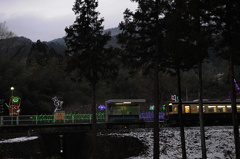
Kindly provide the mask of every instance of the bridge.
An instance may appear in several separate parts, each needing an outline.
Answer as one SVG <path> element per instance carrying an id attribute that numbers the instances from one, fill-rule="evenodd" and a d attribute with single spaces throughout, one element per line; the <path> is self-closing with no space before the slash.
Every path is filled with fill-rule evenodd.
<path id="1" fill-rule="evenodd" d="M 42 133 L 73 132 L 77 132 L 90 131 L 92 127 L 92 114 L 65 114 L 65 118 L 63 119 L 56 119 L 54 115 L 22 115 L 12 116 L 14 115 L 8 116 L 0 116 L 0 133 L 26 133 L 37 134 Z M 104 113 L 98 113 L 96 114 L 97 120 L 97 128 L 100 129 L 122 128 L 141 127 L 145 127 L 145 122 L 141 121 L 142 122 L 106 122 Z"/>
<path id="2" fill-rule="evenodd" d="M 11 126 L 16 125 L 14 126 L 21 125 L 40 125 L 44 124 L 44 125 L 48 124 L 67 123 L 91 123 L 92 119 L 92 114 L 65 114 L 64 118 L 61 119 L 57 119 L 54 115 L 22 115 L 12 116 L 14 115 L 6 116 L 0 116 L 0 126 Z M 99 122 L 103 122 L 105 121 L 105 117 L 104 113 L 97 113 L 96 115 L 98 123 Z"/>

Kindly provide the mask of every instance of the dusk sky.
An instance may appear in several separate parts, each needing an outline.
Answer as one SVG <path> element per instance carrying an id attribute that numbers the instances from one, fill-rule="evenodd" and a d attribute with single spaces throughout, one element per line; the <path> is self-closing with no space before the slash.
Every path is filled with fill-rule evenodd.
<path id="1" fill-rule="evenodd" d="M 39 39 L 42 41 L 48 41 L 65 36 L 65 32 L 64 29 L 69 26 L 72 25 L 76 17 L 72 10 L 75 0 L 0 0 L 0 23 L 5 22 L 9 29 L 9 30 L 14 32 L 18 36 L 23 36 L 28 38 L 35 42 L 35 41 Z M 133 11 L 137 8 L 137 4 L 128 0 L 99 0 L 99 5 L 96 10 L 100 12 L 99 18 L 104 17 L 104 29 L 107 29 L 117 27 L 119 23 L 123 20 L 123 13 L 127 7 L 128 8 Z"/>

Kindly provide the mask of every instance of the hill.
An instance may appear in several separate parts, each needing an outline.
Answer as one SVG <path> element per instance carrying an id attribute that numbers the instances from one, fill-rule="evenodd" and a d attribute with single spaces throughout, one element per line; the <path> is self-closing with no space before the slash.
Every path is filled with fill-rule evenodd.
<path id="1" fill-rule="evenodd" d="M 31 40 L 26 37 L 13 37 L 15 38 L 3 39 L 5 40 L 0 40 L 0 57 L 3 56 L 9 56 L 13 61 L 13 59 L 22 60 L 26 60 L 31 48 L 31 46 L 33 43 Z M 62 38 L 58 38 L 50 41 L 44 41 L 44 43 L 46 43 L 49 48 L 53 48 L 57 53 L 62 54 L 64 53 L 67 48 L 63 36 Z M 119 47 L 119 44 L 117 44 L 116 35 L 120 33 L 120 30 L 117 28 L 112 28 L 110 29 L 104 30 L 104 33 L 109 32 L 111 32 L 112 39 L 108 42 L 107 46 Z"/>

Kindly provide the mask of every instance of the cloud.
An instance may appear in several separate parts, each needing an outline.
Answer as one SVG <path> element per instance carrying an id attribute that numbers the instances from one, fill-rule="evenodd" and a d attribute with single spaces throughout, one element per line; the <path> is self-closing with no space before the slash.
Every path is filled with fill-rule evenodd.
<path id="1" fill-rule="evenodd" d="M 42 41 L 47 41 L 62 37 L 66 34 L 64 30 L 67 26 L 70 26 L 74 21 L 76 16 L 72 10 L 75 0 L 20 0 L 1 0 L 0 23 L 6 21 L 8 28 L 19 36 L 24 36 L 34 41 L 39 39 Z M 99 0 L 99 6 L 96 10 L 100 12 L 99 18 L 104 17 L 104 22 L 103 24 L 105 29 L 117 27 L 119 23 L 123 20 L 123 13 L 126 8 L 136 8 L 137 4 L 129 1 L 131 0 Z"/>
<path id="2" fill-rule="evenodd" d="M 19 36 L 24 36 L 29 38 L 34 41 L 38 40 L 39 39 L 42 41 L 47 41 L 62 37 L 66 34 L 65 33 L 64 29 L 68 26 L 72 24 L 75 18 L 74 16 L 68 15 L 60 17 L 54 18 L 44 18 L 39 16 L 33 15 L 20 15 L 22 16 L 17 16 L 8 20 L 7 24 L 10 30 L 14 32 Z"/>

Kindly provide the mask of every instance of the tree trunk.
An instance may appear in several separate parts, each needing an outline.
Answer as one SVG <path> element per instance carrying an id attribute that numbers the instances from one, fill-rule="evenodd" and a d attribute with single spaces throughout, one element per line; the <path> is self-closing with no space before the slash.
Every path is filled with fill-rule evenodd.
<path id="1" fill-rule="evenodd" d="M 154 151 L 153 158 L 155 159 L 159 159 L 159 123 L 159 26 L 158 28 L 159 22 L 159 0 L 157 0 L 155 1 L 156 13 L 155 17 L 156 23 L 156 36 L 155 53 L 154 70 Z"/>
<path id="2" fill-rule="evenodd" d="M 232 114 L 232 119 L 233 123 L 234 135 L 235 147 L 236 159 L 239 159 L 240 158 L 239 149 L 239 136 L 238 119 L 237 113 L 236 100 L 236 91 L 234 79 L 234 67 L 232 61 L 232 52 L 230 52 L 230 58 L 229 62 L 230 72 L 230 76 L 231 92 L 231 98 Z"/>
<path id="3" fill-rule="evenodd" d="M 203 105 L 203 99 L 202 94 L 203 96 L 202 85 L 202 67 L 201 52 L 199 52 L 198 68 L 199 72 L 198 71 L 199 79 L 199 115 L 200 125 L 201 139 L 201 143 L 202 155 L 202 159 L 206 159 L 207 157 L 206 152 L 205 135 L 204 126 L 204 122 Z"/>
<path id="4" fill-rule="evenodd" d="M 158 66 L 159 68 L 158 64 L 158 60 L 155 60 L 154 77 L 154 159 L 159 159 L 159 79 Z"/>
<path id="5" fill-rule="evenodd" d="M 96 85 L 94 84 L 92 84 L 92 153 L 93 151 L 92 155 L 92 159 L 96 159 L 97 157 L 97 132 L 96 117 Z"/>
<path id="6" fill-rule="evenodd" d="M 184 127 L 182 111 L 182 103 L 181 88 L 181 79 L 180 70 L 181 69 L 177 68 L 177 73 L 178 87 L 178 91 L 179 103 L 178 108 L 179 120 L 180 132 L 181 138 L 182 154 L 182 158 L 185 159 L 186 159 L 186 149 L 185 142 Z"/>

